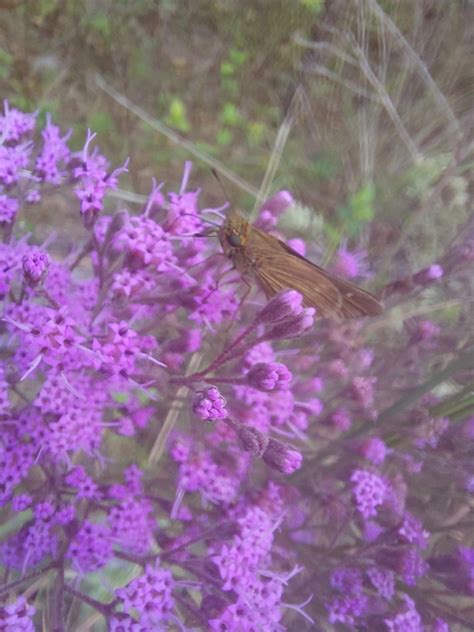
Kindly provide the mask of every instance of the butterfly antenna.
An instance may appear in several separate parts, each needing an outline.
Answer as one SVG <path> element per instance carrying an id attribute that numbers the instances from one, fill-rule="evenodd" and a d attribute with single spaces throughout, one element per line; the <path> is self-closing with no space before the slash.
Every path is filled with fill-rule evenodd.
<path id="1" fill-rule="evenodd" d="M 230 199 L 219 175 L 215 168 L 211 168 L 211 171 L 213 175 L 217 181 L 223 193 L 225 198 L 230 205 Z"/>

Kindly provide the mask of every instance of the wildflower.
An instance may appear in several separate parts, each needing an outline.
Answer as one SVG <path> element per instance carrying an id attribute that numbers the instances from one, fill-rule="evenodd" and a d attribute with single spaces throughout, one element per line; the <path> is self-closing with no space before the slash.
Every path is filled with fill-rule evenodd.
<path id="1" fill-rule="evenodd" d="M 226 402 L 216 387 L 207 387 L 209 388 L 196 392 L 193 398 L 193 412 L 202 419 L 212 421 L 218 419 L 225 419 L 227 416 Z"/>
<path id="2" fill-rule="evenodd" d="M 26 598 L 20 595 L 12 602 L 10 604 L 6 604 L 0 607 L 0 630 L 9 630 L 21 632 L 34 632 L 33 617 L 35 613 L 35 608 L 27 603 Z"/>
<path id="3" fill-rule="evenodd" d="M 364 251 L 350 251 L 347 247 L 347 242 L 345 239 L 342 244 L 338 249 L 335 256 L 335 261 L 333 262 L 331 270 L 337 275 L 349 279 L 355 279 L 353 278 L 368 276 L 368 266 L 366 260 L 368 254 Z"/>
<path id="4" fill-rule="evenodd" d="M 297 470 L 301 467 L 303 458 L 301 453 L 280 442 L 273 439 L 270 439 L 262 457 L 266 464 L 284 474 L 290 474 Z"/>
<path id="5" fill-rule="evenodd" d="M 8 196 L 0 193 L 0 227 L 7 225 L 9 225 L 13 223 L 19 210 L 19 205 L 16 199 L 8 197 Z"/>
<path id="6" fill-rule="evenodd" d="M 265 391 L 281 390 L 287 388 L 292 378 L 292 375 L 285 365 L 278 363 L 265 363 L 261 362 L 252 366 L 248 372 L 246 377 L 249 385 L 260 390 Z"/>
<path id="7" fill-rule="evenodd" d="M 70 130 L 61 138 L 59 126 L 53 124 L 50 114 L 47 114 L 47 121 L 46 126 L 42 132 L 43 142 L 43 147 L 41 152 L 36 161 L 35 170 L 36 174 L 45 182 L 55 185 L 59 185 L 63 177 L 65 177 L 65 167 L 68 163 L 71 157 L 71 153 L 67 144 L 73 130 Z"/>
<path id="8" fill-rule="evenodd" d="M 303 312 L 302 301 L 302 295 L 294 290 L 284 290 L 269 300 L 265 307 L 260 311 L 258 317 L 259 321 L 268 325 L 278 323 L 288 318 L 298 316 Z"/>
<path id="9" fill-rule="evenodd" d="M 26 282 L 32 287 L 39 284 L 44 277 L 50 264 L 50 259 L 47 253 L 39 251 L 34 251 L 24 255 L 22 259 L 23 271 Z"/>
<path id="10" fill-rule="evenodd" d="M 111 557 L 112 553 L 109 530 L 103 525 L 84 522 L 83 524 L 71 543 L 67 552 L 67 557 L 71 560 L 74 567 L 80 574 L 96 571 L 107 563 Z"/>
<path id="11" fill-rule="evenodd" d="M 363 516 L 367 518 L 376 515 L 377 508 L 384 500 L 386 492 L 386 484 L 379 476 L 368 471 L 359 469 L 354 471 L 351 476 L 351 480 L 354 484 L 353 491 L 357 507 Z"/>
<path id="12" fill-rule="evenodd" d="M 305 308 L 299 315 L 286 318 L 277 322 L 265 335 L 267 340 L 287 339 L 299 337 L 311 329 L 313 325 L 315 312 L 314 308 Z"/>
<path id="13" fill-rule="evenodd" d="M 167 620 L 174 607 L 174 600 L 172 593 L 174 586 L 174 581 L 172 575 L 167 569 L 161 568 L 158 562 L 154 564 L 147 564 L 143 574 L 129 582 L 124 588 L 117 589 L 115 593 L 125 612 L 137 611 L 140 623 L 144 624 L 152 628 Z"/>

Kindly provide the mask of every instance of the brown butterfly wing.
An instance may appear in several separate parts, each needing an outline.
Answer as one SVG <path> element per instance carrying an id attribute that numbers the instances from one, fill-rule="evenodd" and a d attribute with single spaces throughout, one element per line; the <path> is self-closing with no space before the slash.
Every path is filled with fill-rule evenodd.
<path id="1" fill-rule="evenodd" d="M 283 289 L 288 288 L 298 291 L 303 295 L 305 307 L 314 307 L 321 316 L 335 316 L 343 318 L 354 318 L 377 315 L 382 312 L 382 306 L 373 295 L 329 273 L 300 255 L 286 244 L 271 235 L 252 227 L 248 237 L 247 248 L 253 262 L 252 269 L 268 299 Z"/>

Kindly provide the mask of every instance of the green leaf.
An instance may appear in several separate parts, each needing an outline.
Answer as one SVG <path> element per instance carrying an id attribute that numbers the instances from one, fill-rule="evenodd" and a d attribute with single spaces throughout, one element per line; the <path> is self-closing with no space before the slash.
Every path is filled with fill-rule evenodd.
<path id="1" fill-rule="evenodd" d="M 99 33 L 103 36 L 105 40 L 109 41 L 111 37 L 112 31 L 110 22 L 109 18 L 106 14 L 102 13 L 97 13 L 90 19 L 89 24 L 91 28 Z"/>
<path id="2" fill-rule="evenodd" d="M 228 145 L 232 142 L 234 137 L 232 131 L 227 128 L 223 128 L 217 132 L 216 139 L 217 144 L 221 146 L 226 146 Z"/>
<path id="3" fill-rule="evenodd" d="M 234 126 L 238 125 L 240 123 L 241 119 L 239 112 L 236 106 L 232 103 L 227 102 L 229 103 L 225 103 L 219 116 L 219 120 L 223 125 Z"/>
<path id="4" fill-rule="evenodd" d="M 370 222 L 374 217 L 375 213 L 373 205 L 375 194 L 375 187 L 371 184 L 366 184 L 350 197 L 350 206 L 352 211 L 352 215 L 354 219 L 360 222 Z"/>
<path id="5" fill-rule="evenodd" d="M 186 107 L 183 101 L 177 97 L 174 97 L 171 102 L 169 106 L 168 114 L 165 120 L 166 124 L 180 131 L 184 132 L 188 132 L 191 127 L 187 117 Z"/>
<path id="6" fill-rule="evenodd" d="M 228 77 L 233 75 L 235 70 L 233 64 L 229 61 L 223 61 L 221 64 L 220 69 L 220 73 L 221 77 Z"/>
<path id="7" fill-rule="evenodd" d="M 300 0 L 301 5 L 317 14 L 321 13 L 322 12 L 324 8 L 325 0 Z"/>
<path id="8" fill-rule="evenodd" d="M 235 66 L 240 66 L 246 61 L 248 56 L 247 52 L 235 48 L 231 48 L 228 53 L 229 59 Z"/>

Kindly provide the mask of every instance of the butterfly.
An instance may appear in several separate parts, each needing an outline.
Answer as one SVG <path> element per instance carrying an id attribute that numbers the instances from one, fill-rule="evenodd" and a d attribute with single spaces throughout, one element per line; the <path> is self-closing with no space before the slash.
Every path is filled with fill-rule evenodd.
<path id="1" fill-rule="evenodd" d="M 268 299 L 284 289 L 292 289 L 301 293 L 305 307 L 314 307 L 319 315 L 325 317 L 354 318 L 379 315 L 384 308 L 374 295 L 330 273 L 302 256 L 280 239 L 254 226 L 234 211 L 225 219 L 218 232 L 220 242 L 225 255 L 230 258 L 234 266 L 241 274 L 244 280 L 251 278 L 255 279 Z"/>

